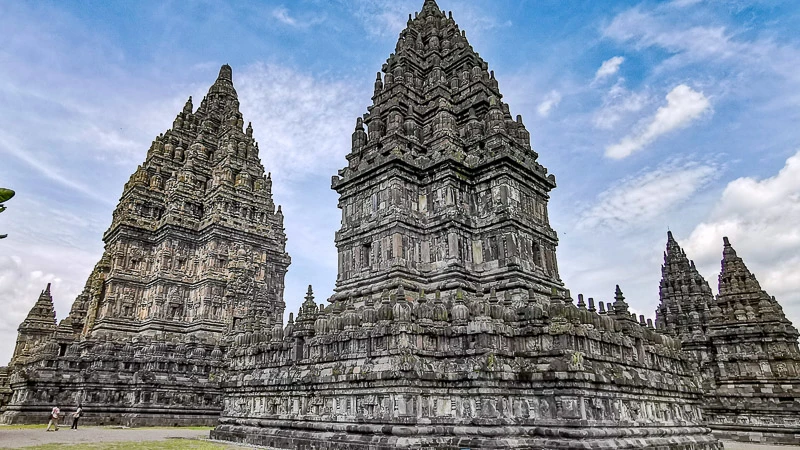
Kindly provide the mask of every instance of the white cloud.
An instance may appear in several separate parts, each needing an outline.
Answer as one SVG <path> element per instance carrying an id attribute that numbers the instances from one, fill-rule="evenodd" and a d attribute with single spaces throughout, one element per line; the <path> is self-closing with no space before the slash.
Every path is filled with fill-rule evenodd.
<path id="1" fill-rule="evenodd" d="M 670 5 L 678 8 L 682 8 L 690 6 L 692 6 L 701 2 L 703 0 L 674 0 L 670 2 Z"/>
<path id="2" fill-rule="evenodd" d="M 669 132 L 686 126 L 711 108 L 710 101 L 702 92 L 698 92 L 681 83 L 666 95 L 667 105 L 660 107 L 656 113 L 643 128 L 625 137 L 618 143 L 607 147 L 605 154 L 608 158 L 621 159 L 626 157 L 648 145 L 661 136 Z"/>
<path id="3" fill-rule="evenodd" d="M 410 0 L 401 0 L 389 2 L 377 2 L 369 0 L 356 0 L 352 2 L 342 2 L 344 6 L 353 8 L 355 16 L 359 20 L 370 35 L 377 37 L 383 37 L 396 36 L 406 27 L 408 15 L 410 11 L 418 11 L 419 6 L 416 1 Z"/>
<path id="4" fill-rule="evenodd" d="M 626 89 L 623 85 L 624 79 L 619 79 L 610 89 L 604 97 L 603 105 L 599 110 L 595 112 L 592 122 L 595 128 L 608 130 L 613 128 L 625 115 L 640 111 L 650 100 L 649 95 L 642 93 L 632 92 Z"/>
<path id="5" fill-rule="evenodd" d="M 615 56 L 603 62 L 600 68 L 596 72 L 595 77 L 595 81 L 599 81 L 617 73 L 619 71 L 620 65 L 624 62 L 625 58 L 621 56 Z"/>
<path id="6" fill-rule="evenodd" d="M 684 53 L 693 59 L 705 57 L 726 57 L 735 56 L 731 53 L 738 48 L 742 50 L 746 44 L 739 43 L 730 39 L 724 27 L 707 27 L 699 26 L 685 27 L 659 20 L 659 16 L 642 11 L 638 7 L 618 14 L 603 31 L 605 36 L 619 41 L 630 41 L 640 48 L 659 47 L 674 53 Z"/>
<path id="7" fill-rule="evenodd" d="M 289 180 L 313 174 L 330 175 L 346 162 L 343 157 L 348 152 L 356 119 L 363 112 L 368 101 L 369 92 L 364 83 L 351 83 L 346 80 L 329 81 L 279 65 L 258 63 L 235 74 L 235 82 L 241 103 L 241 109 L 246 121 L 253 122 L 254 132 L 262 150 L 262 159 L 268 170 L 272 170 L 274 177 L 281 180 Z M 280 189 L 283 184 L 276 181 L 275 188 Z"/>
<path id="8" fill-rule="evenodd" d="M 763 179 L 745 177 L 734 180 L 728 184 L 710 215 L 693 229 L 688 239 L 682 243 L 688 255 L 696 261 L 701 271 L 714 286 L 719 269 L 722 249 L 722 236 L 728 236 L 739 254 L 767 291 L 774 295 L 794 318 L 795 325 L 800 319 L 800 230 L 797 226 L 800 221 L 800 151 L 787 160 L 785 165 L 775 176 Z"/>
<path id="9" fill-rule="evenodd" d="M 558 91 L 554 90 L 547 94 L 542 102 L 538 105 L 537 110 L 538 114 L 543 117 L 547 117 L 555 107 L 557 107 L 561 101 L 562 97 Z"/>
<path id="10" fill-rule="evenodd" d="M 291 17 L 287 8 L 283 6 L 280 7 L 276 8 L 272 11 L 272 16 L 279 21 L 284 24 L 292 26 L 297 26 L 297 20 Z"/>
<path id="11" fill-rule="evenodd" d="M 600 193 L 592 206 L 581 214 L 580 228 L 585 229 L 599 228 L 612 229 L 627 229 L 649 225 L 656 219 L 661 217 L 686 201 L 716 178 L 720 168 L 711 162 L 701 163 L 690 161 L 672 160 L 652 170 L 646 170 L 632 177 L 622 180 L 614 186 Z"/>
<path id="12" fill-rule="evenodd" d="M 73 223 L 74 214 L 62 210 L 52 215 L 43 210 L 38 212 L 41 223 L 13 220 L 3 223 L 3 232 L 9 235 L 3 242 L 3 250 L 0 256 L 0 304 L 4 304 L 4 312 L 0 317 L 0 342 L 8 343 L 0 346 L 0 366 L 10 359 L 16 337 L 17 328 L 36 301 L 40 292 L 49 282 L 59 320 L 67 315 L 74 299 L 81 291 L 89 273 L 99 257 L 102 247 L 97 228 L 91 227 L 96 234 L 94 242 L 82 242 L 79 236 L 81 223 Z M 26 214 L 25 198 L 19 199 L 15 197 L 3 214 Z M 50 239 L 38 242 L 32 239 L 48 234 Z M 20 224 L 40 230 L 21 229 Z M 42 229 L 51 230 L 46 233 Z"/>

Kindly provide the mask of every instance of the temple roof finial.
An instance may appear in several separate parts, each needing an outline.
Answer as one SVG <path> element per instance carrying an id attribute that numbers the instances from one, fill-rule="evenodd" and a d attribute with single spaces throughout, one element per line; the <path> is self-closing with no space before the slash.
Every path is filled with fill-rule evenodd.
<path id="1" fill-rule="evenodd" d="M 230 65 L 226 64 L 224 64 L 221 68 L 219 72 L 218 79 L 223 79 L 227 80 L 232 81 L 232 69 Z"/>
<path id="2" fill-rule="evenodd" d="M 437 11 L 441 11 L 437 4 L 435 0 L 424 0 L 424 2 L 422 8 L 423 11 L 427 9 L 434 9 Z"/>
<path id="3" fill-rule="evenodd" d="M 723 261 L 733 259 L 737 257 L 737 254 L 735 250 L 732 246 L 730 242 L 728 237 L 723 237 L 723 242 L 724 246 L 723 251 Z"/>

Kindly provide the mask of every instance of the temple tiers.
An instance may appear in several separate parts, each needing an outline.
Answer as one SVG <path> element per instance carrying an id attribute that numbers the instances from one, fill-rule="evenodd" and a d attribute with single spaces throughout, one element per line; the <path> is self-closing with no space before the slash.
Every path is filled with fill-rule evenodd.
<path id="1" fill-rule="evenodd" d="M 577 306 L 559 277 L 556 257 L 557 235 L 550 225 L 546 207 L 556 179 L 539 163 L 521 116 L 514 119 L 488 64 L 475 52 L 451 16 L 441 11 L 433 0 L 426 0 L 421 11 L 409 23 L 376 80 L 372 106 L 357 120 L 346 165 L 331 181 L 338 194 L 343 223 L 335 238 L 338 254 L 338 278 L 328 306 L 316 305 L 311 288 L 297 316 L 291 316 L 285 328 L 234 333 L 222 416 L 213 438 L 286 449 L 505 448 L 593 448 L 716 449 L 722 447 L 702 423 L 701 390 L 676 339 L 658 333 L 651 324 L 632 316 L 619 285 L 612 305 L 599 313 L 580 296 Z"/>
<path id="2" fill-rule="evenodd" d="M 264 172 L 250 124 L 245 129 L 230 66 L 225 65 L 196 110 L 190 97 L 168 131 L 154 139 L 145 159 L 126 183 L 109 228 L 104 235 L 105 250 L 66 319 L 56 325 L 48 286 L 23 324 L 8 376 L 13 395 L 1 418 L 5 423 L 38 422 L 54 403 L 67 406 L 83 403 L 88 423 L 158 424 L 214 424 L 222 405 L 219 381 L 224 371 L 222 335 L 231 331 L 282 325 L 284 277 L 289 264 L 281 209 L 272 200 L 270 176 Z"/>

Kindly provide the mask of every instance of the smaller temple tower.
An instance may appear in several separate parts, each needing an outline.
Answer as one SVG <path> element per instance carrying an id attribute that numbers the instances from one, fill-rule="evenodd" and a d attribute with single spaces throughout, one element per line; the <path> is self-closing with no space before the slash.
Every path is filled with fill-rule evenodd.
<path id="1" fill-rule="evenodd" d="M 41 292 L 39 298 L 31 309 L 27 316 L 18 328 L 18 336 L 11 362 L 13 364 L 20 356 L 28 356 L 33 349 L 45 341 L 50 339 L 56 328 L 56 315 L 52 297 L 50 292 L 51 284 L 48 283 L 46 289 Z"/>
<path id="2" fill-rule="evenodd" d="M 800 431 L 800 353 L 798 349 L 798 331 L 786 317 L 777 301 L 765 291 L 737 254 L 727 237 L 723 238 L 724 246 L 719 279 L 719 295 L 714 298 L 708 285 L 669 232 L 660 288 L 661 302 L 656 312 L 658 331 L 680 340 L 684 351 L 692 358 L 703 382 L 705 397 L 703 408 L 705 418 L 717 437 L 753 442 L 766 442 L 787 444 L 798 443 L 796 437 Z"/>
<path id="3" fill-rule="evenodd" d="M 751 442 L 755 436 L 761 441 L 789 444 L 798 442 L 796 437 L 800 431 L 800 354 L 798 348 L 798 331 L 786 317 L 776 299 L 763 290 L 755 276 L 751 273 L 728 240 L 725 236 L 719 283 L 719 295 L 711 310 L 709 334 L 715 356 L 716 390 L 707 397 L 705 412 L 709 423 L 718 435 Z"/>
<path id="4" fill-rule="evenodd" d="M 672 232 L 668 232 L 666 248 L 662 270 L 662 278 L 659 289 L 660 304 L 656 311 L 656 326 L 660 331 L 680 340 L 684 350 L 692 354 L 706 387 L 713 386 L 713 369 L 711 365 L 712 356 L 708 333 L 710 318 L 710 308 L 714 301 L 714 295 L 708 283 L 698 271 L 693 261 L 689 260 L 685 252 L 674 238 Z"/>

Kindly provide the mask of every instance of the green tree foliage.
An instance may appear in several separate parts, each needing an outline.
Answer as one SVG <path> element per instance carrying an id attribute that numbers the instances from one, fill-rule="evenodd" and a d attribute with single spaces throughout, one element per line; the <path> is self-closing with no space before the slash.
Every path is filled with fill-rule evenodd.
<path id="1" fill-rule="evenodd" d="M 0 188 L 0 212 L 5 211 L 6 207 L 2 203 L 14 197 L 15 193 L 13 190 L 8 189 L 4 188 Z M 0 235 L 0 239 L 7 237 L 7 235 Z"/>

